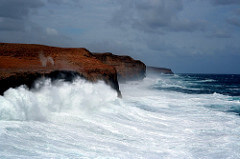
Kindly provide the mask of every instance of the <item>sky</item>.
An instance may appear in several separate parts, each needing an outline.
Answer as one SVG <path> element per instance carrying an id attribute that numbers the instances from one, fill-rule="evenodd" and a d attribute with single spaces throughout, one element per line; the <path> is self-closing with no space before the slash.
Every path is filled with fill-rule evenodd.
<path id="1" fill-rule="evenodd" d="M 240 0 L 0 0 L 0 42 L 13 43 L 20 43 L 41 44 L 53 46 L 68 47 L 82 47 L 86 48 L 92 52 L 111 52 L 115 54 L 131 56 L 144 62 L 147 66 L 165 67 L 170 68 L 176 73 L 219 73 L 240 74 Z"/>

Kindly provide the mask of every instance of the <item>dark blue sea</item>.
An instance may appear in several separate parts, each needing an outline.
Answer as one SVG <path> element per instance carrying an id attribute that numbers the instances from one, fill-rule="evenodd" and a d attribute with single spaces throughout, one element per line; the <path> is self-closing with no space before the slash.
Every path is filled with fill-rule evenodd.
<path id="1" fill-rule="evenodd" d="M 0 99 L 0 159 L 16 158 L 20 159 L 61 158 L 74 158 L 123 159 L 146 159 L 173 158 L 188 159 L 203 158 L 226 159 L 235 159 L 240 158 L 240 75 L 194 74 L 156 75 L 148 74 L 144 80 L 127 82 L 119 85 L 124 98 L 119 99 L 116 92 L 102 82 L 93 84 L 79 78 L 70 83 L 59 80 L 53 83 L 48 79 L 42 79 L 36 82 L 36 87 L 30 90 L 24 86 L 8 89 Z"/>
<path id="2" fill-rule="evenodd" d="M 239 101 L 240 99 L 240 75 L 236 74 L 177 74 L 179 75 L 168 76 L 164 77 L 168 79 L 169 80 L 164 81 L 160 80 L 160 81 L 152 87 L 155 89 L 166 91 L 179 92 L 187 94 L 216 94 L 223 95 L 232 101 Z M 236 103 L 238 104 L 230 106 L 229 107 L 227 111 L 236 113 L 236 114 L 240 115 L 240 103 Z M 215 107 L 219 109 L 223 106 L 213 105 L 210 107 Z"/>

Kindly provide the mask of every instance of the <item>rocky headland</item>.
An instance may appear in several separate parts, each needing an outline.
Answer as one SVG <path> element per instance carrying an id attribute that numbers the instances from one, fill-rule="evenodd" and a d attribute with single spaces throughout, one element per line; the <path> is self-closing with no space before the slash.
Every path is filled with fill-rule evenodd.
<path id="1" fill-rule="evenodd" d="M 153 73 L 154 74 L 174 74 L 171 69 L 167 68 L 154 67 L 148 66 L 147 67 L 147 73 L 149 74 Z"/>
<path id="2" fill-rule="evenodd" d="M 118 79 L 120 82 L 123 82 L 131 80 L 141 80 L 145 77 L 146 69 L 146 65 L 142 62 L 138 60 L 135 60 L 129 56 L 123 56 L 115 55 L 111 53 L 94 53 L 94 56 L 99 60 L 105 64 L 112 66 L 116 69 L 117 73 Z"/>
<path id="3" fill-rule="evenodd" d="M 4 91 L 11 87 L 17 87 L 24 84 L 30 88 L 31 88 L 36 80 L 42 77 L 46 77 L 53 80 L 58 79 L 63 79 L 67 81 L 70 81 L 79 76 L 91 82 L 96 82 L 99 80 L 103 80 L 107 84 L 117 91 L 119 97 L 121 97 L 121 93 L 119 89 L 119 81 L 124 82 L 130 80 L 140 80 L 144 78 L 147 70 L 148 72 L 161 73 L 173 74 L 171 69 L 151 67 L 147 67 L 143 62 L 134 59 L 129 56 L 121 56 L 110 53 L 92 53 L 84 48 L 64 48 L 33 44 L 0 43 L 0 95 L 3 95 Z"/>
<path id="4" fill-rule="evenodd" d="M 53 79 L 57 79 L 72 80 L 75 76 L 80 76 L 85 79 L 92 82 L 96 82 L 99 80 L 103 80 L 107 84 L 117 91 L 119 97 L 121 97 L 121 93 L 119 89 L 118 79 L 122 81 L 137 79 L 142 79 L 145 77 L 146 65 L 140 61 L 135 60 L 128 56 L 119 56 L 108 53 L 100 54 L 92 53 L 84 48 L 63 48 L 32 44 L 22 44 L 0 43 L 0 94 L 2 95 L 8 88 L 13 87 L 13 88 L 24 84 L 31 88 L 33 85 L 35 80 L 42 77 L 47 77 Z"/>
<path id="5" fill-rule="evenodd" d="M 117 74 L 116 69 L 112 66 L 103 63 L 99 60 L 90 52 L 84 48 L 63 48 L 46 46 L 42 45 L 28 44 L 20 44 L 0 43 L 0 94 L 3 94 L 4 91 L 11 87 L 16 87 L 20 85 L 25 84 L 30 87 L 35 80 L 43 76 L 53 78 L 68 78 L 79 75 L 89 81 L 95 82 L 99 80 L 103 80 L 114 89 L 118 92 L 118 96 L 121 96 L 117 79 Z"/>

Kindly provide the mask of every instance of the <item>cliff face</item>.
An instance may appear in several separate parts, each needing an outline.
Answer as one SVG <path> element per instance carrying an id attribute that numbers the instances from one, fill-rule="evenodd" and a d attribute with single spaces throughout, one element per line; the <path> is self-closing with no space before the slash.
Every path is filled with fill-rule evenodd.
<path id="1" fill-rule="evenodd" d="M 4 91 L 10 87 L 15 87 L 24 84 L 31 86 L 34 80 L 40 77 L 45 76 L 52 78 L 56 78 L 58 76 L 62 74 L 67 77 L 78 75 L 90 81 L 95 82 L 98 80 L 102 80 L 104 81 L 117 91 L 119 96 L 121 96 L 117 79 L 117 74 L 116 69 L 112 66 L 102 63 L 101 61 L 94 57 L 94 55 L 87 50 L 83 48 L 62 48 L 45 46 L 41 45 L 23 44 L 16 44 L 0 43 L 0 94 L 3 94 Z"/>
<path id="2" fill-rule="evenodd" d="M 163 68 L 153 67 L 147 66 L 147 73 L 156 73 L 160 74 L 158 73 L 162 74 L 160 73 L 165 74 L 174 74 L 171 69 L 167 68 Z"/>
<path id="3" fill-rule="evenodd" d="M 101 61 L 105 64 L 113 66 L 117 71 L 118 79 L 119 81 L 136 80 L 142 79 L 145 77 L 146 69 L 146 65 L 142 62 L 138 60 L 134 60 L 134 59 L 128 56 L 122 56 L 114 55 L 111 53 L 94 53 L 94 55 L 97 59 Z"/>

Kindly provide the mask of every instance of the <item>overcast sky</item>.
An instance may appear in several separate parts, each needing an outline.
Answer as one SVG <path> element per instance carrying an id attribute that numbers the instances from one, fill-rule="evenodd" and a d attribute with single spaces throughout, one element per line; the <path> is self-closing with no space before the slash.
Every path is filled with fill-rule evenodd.
<path id="1" fill-rule="evenodd" d="M 129 55 L 144 62 L 147 65 L 170 68 L 177 73 L 236 73 L 240 74 L 240 0 L 0 0 L 0 42 L 21 43 L 29 43 L 42 44 L 65 47 L 84 47 L 93 52 L 111 52 L 115 54 L 125 55 Z"/>

